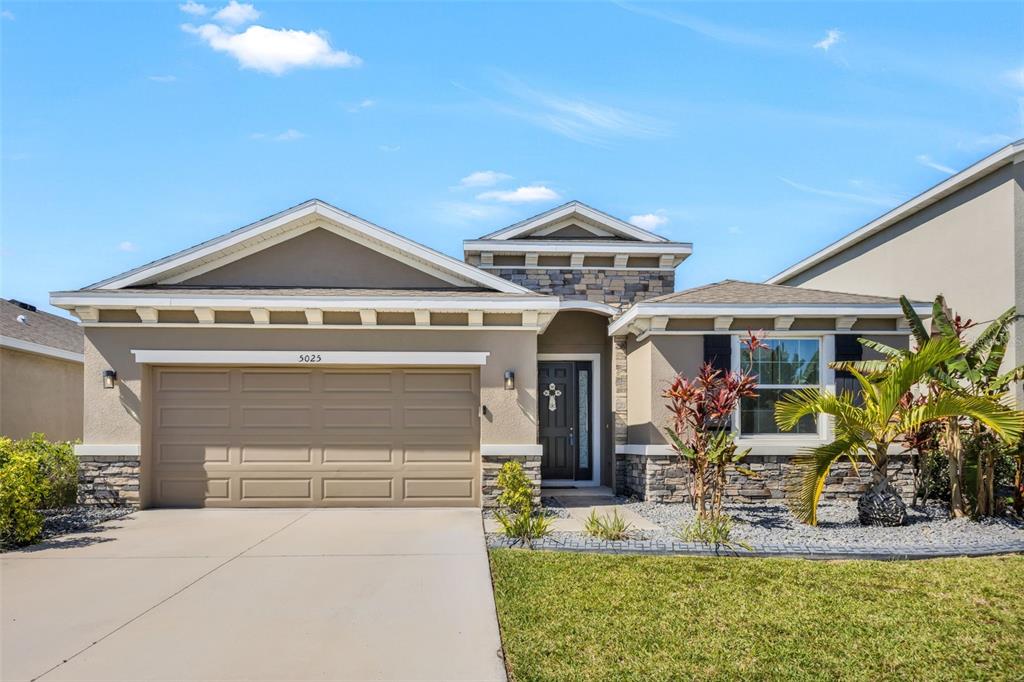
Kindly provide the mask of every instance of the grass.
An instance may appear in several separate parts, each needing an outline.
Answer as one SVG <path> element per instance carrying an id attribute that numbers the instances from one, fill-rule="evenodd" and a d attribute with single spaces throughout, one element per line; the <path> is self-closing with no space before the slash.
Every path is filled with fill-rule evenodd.
<path id="1" fill-rule="evenodd" d="M 540 680 L 837 679 L 864 680 L 897 679 L 932 680 L 1024 680 L 1024 556 L 903 562 L 818 562 L 778 559 L 655 557 L 539 552 L 501 549 L 490 553 L 495 595 L 509 671 L 516 682 Z"/>

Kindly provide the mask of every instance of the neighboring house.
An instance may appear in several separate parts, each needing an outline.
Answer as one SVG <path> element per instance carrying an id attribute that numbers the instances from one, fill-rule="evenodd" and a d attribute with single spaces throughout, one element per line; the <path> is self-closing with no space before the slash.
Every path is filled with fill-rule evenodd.
<path id="1" fill-rule="evenodd" d="M 907 330 L 896 300 L 733 281 L 673 294 L 675 269 L 692 252 L 691 244 L 672 242 L 575 201 L 466 244 L 463 263 L 315 199 L 204 243 L 77 291 L 54 292 L 50 301 L 81 318 L 86 333 L 85 438 L 78 452 L 88 473 L 85 498 L 163 506 L 477 506 L 494 502 L 496 473 L 504 461 L 519 460 L 535 480 L 558 486 L 610 486 L 648 498 L 682 498 L 680 472 L 668 465 L 660 393 L 677 371 L 694 374 L 706 358 L 723 366 L 738 365 L 737 339 L 749 328 L 765 330 L 778 350 L 760 399 L 742 408 L 735 428 L 766 465 L 763 481 L 731 492 L 744 499 L 778 495 L 782 463 L 795 448 L 828 440 L 828 424 L 811 421 L 797 434 L 777 435 L 767 414 L 779 394 L 795 386 L 835 387 L 828 359 L 860 357 L 857 334 L 906 343 Z M 842 495 L 857 483 L 848 477 L 828 490 Z"/>
<path id="2" fill-rule="evenodd" d="M 906 295 L 913 299 L 929 301 L 941 292 L 955 311 L 978 322 L 988 322 L 1013 305 L 1024 311 L 1024 139 L 1001 149 L 823 249 L 767 280 L 771 283 L 886 296 Z M 1006 362 L 1010 366 L 1024 362 L 1024 322 L 1018 319 Z"/>
<path id="3" fill-rule="evenodd" d="M 0 300 L 0 435 L 15 439 L 26 438 L 34 432 L 44 433 L 50 440 L 77 440 L 83 436 L 83 331 L 75 321 L 38 311 L 34 306 L 14 300 Z"/>

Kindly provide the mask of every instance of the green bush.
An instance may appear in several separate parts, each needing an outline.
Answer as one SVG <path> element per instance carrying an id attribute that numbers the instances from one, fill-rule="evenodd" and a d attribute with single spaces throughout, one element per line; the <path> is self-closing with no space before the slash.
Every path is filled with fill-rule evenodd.
<path id="1" fill-rule="evenodd" d="M 698 517 L 693 523 L 683 526 L 674 533 L 677 537 L 685 542 L 699 542 L 713 547 L 716 553 L 721 546 L 730 549 L 741 547 L 751 551 L 751 546 L 744 542 L 732 539 L 733 519 L 727 515 L 723 514 L 717 517 L 709 519 L 702 519 Z"/>
<path id="2" fill-rule="evenodd" d="M 585 530 L 590 536 L 604 540 L 613 541 L 628 540 L 632 532 L 632 526 L 621 517 L 617 510 L 613 510 L 612 514 L 598 515 L 596 509 L 593 509 L 585 522 Z"/>
<path id="3" fill-rule="evenodd" d="M 37 510 L 55 508 L 74 504 L 77 493 L 77 463 L 71 442 L 48 442 L 42 434 L 35 433 L 29 438 L 17 441 L 0 437 L 0 541 L 5 545 L 21 545 L 37 540 L 42 530 L 42 518 Z"/>
<path id="4" fill-rule="evenodd" d="M 497 500 L 502 509 L 495 511 L 495 518 L 501 526 L 504 534 L 521 542 L 526 546 L 532 546 L 533 541 L 551 533 L 550 520 L 542 515 L 535 515 L 533 507 L 533 484 L 526 475 L 519 462 L 509 461 L 502 466 L 497 479 L 497 484 L 501 491 Z"/>

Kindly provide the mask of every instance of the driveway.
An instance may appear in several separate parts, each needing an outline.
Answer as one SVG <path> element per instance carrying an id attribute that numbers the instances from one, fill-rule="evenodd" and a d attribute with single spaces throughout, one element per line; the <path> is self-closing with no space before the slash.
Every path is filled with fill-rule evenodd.
<path id="1" fill-rule="evenodd" d="M 462 680 L 505 680 L 499 637 L 479 511 L 475 510 L 146 510 L 108 524 L 96 532 L 66 536 L 2 557 L 2 676 L 4 680 L 334 680 L 345 679 Z"/>

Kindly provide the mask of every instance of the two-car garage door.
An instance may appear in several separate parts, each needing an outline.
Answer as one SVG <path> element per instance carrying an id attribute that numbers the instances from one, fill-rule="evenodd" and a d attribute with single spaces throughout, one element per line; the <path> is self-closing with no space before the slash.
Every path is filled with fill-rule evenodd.
<path id="1" fill-rule="evenodd" d="M 154 506 L 288 507 L 301 506 L 475 506 L 479 504 L 479 374 L 475 368 L 390 368 L 154 367 L 152 373 L 150 484 Z"/>

